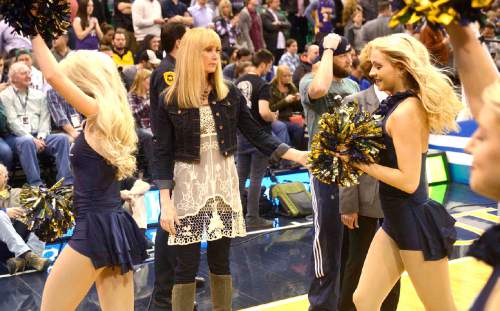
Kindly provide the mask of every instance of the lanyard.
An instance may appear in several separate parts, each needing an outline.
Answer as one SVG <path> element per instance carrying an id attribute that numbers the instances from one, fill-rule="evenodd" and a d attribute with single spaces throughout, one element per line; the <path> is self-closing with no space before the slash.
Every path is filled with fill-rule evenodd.
<path id="1" fill-rule="evenodd" d="M 29 94 L 29 89 L 26 90 L 26 95 L 24 103 L 24 105 L 19 94 L 17 90 L 13 88 L 14 91 L 16 95 L 24 110 L 24 115 L 26 115 L 27 111 L 27 106 Z"/>

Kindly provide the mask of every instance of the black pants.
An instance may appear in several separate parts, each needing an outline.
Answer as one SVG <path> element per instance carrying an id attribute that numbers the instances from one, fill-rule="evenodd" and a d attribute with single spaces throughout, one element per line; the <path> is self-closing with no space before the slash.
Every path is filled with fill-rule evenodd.
<path id="1" fill-rule="evenodd" d="M 290 20 L 291 27 L 290 32 L 290 36 L 297 41 L 298 45 L 299 52 L 305 51 L 304 50 L 304 48 L 307 43 L 308 29 L 308 22 L 306 18 L 307 17 L 298 17 L 294 14 L 289 14 L 288 17 L 289 22 Z"/>
<path id="2" fill-rule="evenodd" d="M 158 227 L 155 240 L 155 259 L 154 264 L 155 270 L 154 295 L 153 299 L 157 302 L 169 302 L 171 297 L 172 288 L 174 284 L 176 261 L 175 247 L 168 245 L 168 233 L 160 227 Z M 158 221 L 160 223 L 160 217 Z"/>
<path id="3" fill-rule="evenodd" d="M 175 271 L 175 284 L 186 284 L 195 282 L 195 278 L 198 270 L 200 259 L 200 247 L 201 243 L 194 243 L 192 244 L 175 246 L 177 263 Z M 217 240 L 208 242 L 207 253 L 208 266 L 211 273 L 217 275 L 229 275 L 230 271 L 229 260 L 231 239 L 225 237 Z"/>
<path id="4" fill-rule="evenodd" d="M 146 170 L 145 174 L 144 174 L 146 178 L 150 178 L 152 173 L 153 153 L 153 137 L 152 133 L 150 129 L 140 128 L 136 128 L 136 132 L 138 137 L 140 147 L 142 150 L 144 155 Z"/>
<path id="5" fill-rule="evenodd" d="M 272 55 L 273 53 L 274 59 L 274 65 L 278 66 L 282 55 L 283 55 L 285 50 L 283 49 L 273 49 L 275 50 L 271 50 Z"/>
<path id="6" fill-rule="evenodd" d="M 342 280 L 339 307 L 339 311 L 356 311 L 353 301 L 353 295 L 359 281 L 361 275 L 362 269 L 368 250 L 376 232 L 379 227 L 378 218 L 359 216 L 358 221 L 359 228 L 351 230 L 345 227 L 344 237 L 348 242 L 348 253 L 347 258 L 343 272 L 343 276 Z M 400 281 L 398 281 L 384 301 L 381 308 L 382 311 L 395 311 L 398 305 L 400 289 Z"/>
<path id="7" fill-rule="evenodd" d="M 314 212 L 314 229 L 313 256 L 314 278 L 311 284 L 308 294 L 310 305 L 309 311 L 331 311 L 337 309 L 339 298 L 341 255 L 343 231 L 343 226 L 340 218 L 339 209 L 339 201 L 338 186 L 321 183 L 315 178 L 311 176 L 311 184 L 312 204 Z"/>

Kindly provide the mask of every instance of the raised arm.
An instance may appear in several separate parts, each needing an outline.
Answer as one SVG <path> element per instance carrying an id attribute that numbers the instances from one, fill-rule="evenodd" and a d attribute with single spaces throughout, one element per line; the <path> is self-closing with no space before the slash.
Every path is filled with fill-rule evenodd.
<path id="1" fill-rule="evenodd" d="M 48 83 L 62 96 L 65 98 L 68 103 L 85 116 L 90 116 L 96 114 L 98 111 L 98 106 L 96 100 L 86 94 L 67 77 L 61 70 L 59 65 L 45 43 L 40 34 L 32 38 L 32 46 L 35 59 Z"/>
<path id="2" fill-rule="evenodd" d="M 450 41 L 453 47 L 453 52 L 455 56 L 456 64 L 460 78 L 465 91 L 465 95 L 471 111 L 476 120 L 483 105 L 482 94 L 486 87 L 497 80 L 499 76 L 496 66 L 485 47 L 483 47 L 470 26 L 463 27 L 457 24 L 452 24 L 447 29 L 450 36 Z"/>
<path id="3" fill-rule="evenodd" d="M 310 85 L 308 90 L 308 94 L 311 99 L 317 99 L 322 97 L 327 94 L 331 84 L 333 80 L 333 56 L 334 50 L 339 46 L 341 39 L 339 35 L 331 33 L 327 35 L 324 39 L 323 44 L 324 50 L 318 70 L 313 79 Z"/>
<path id="4" fill-rule="evenodd" d="M 119 2 L 117 6 L 117 8 L 121 13 L 126 15 L 130 15 L 132 11 L 132 3 L 123 2 Z"/>

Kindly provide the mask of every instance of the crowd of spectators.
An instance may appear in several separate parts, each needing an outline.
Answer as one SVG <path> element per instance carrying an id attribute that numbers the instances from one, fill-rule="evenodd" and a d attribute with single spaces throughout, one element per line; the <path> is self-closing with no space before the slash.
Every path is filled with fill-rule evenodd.
<path id="1" fill-rule="evenodd" d="M 125 86 L 129 92 L 129 101 L 136 120 L 139 139 L 141 171 L 146 178 L 151 177 L 152 139 L 149 117 L 150 105 L 149 79 L 151 74 L 169 54 L 164 48 L 168 43 L 162 41 L 162 28 L 173 23 L 191 27 L 205 27 L 213 29 L 221 37 L 224 78 L 233 82 L 250 72 L 255 72 L 257 67 L 255 56 L 259 51 L 268 50 L 274 61 L 262 75 L 263 82 L 269 83 L 267 98 L 270 128 L 277 137 L 297 148 L 306 148 L 307 134 L 298 88 L 302 77 L 312 71 L 312 65 L 319 55 L 319 41 L 328 33 L 333 31 L 345 36 L 353 48 L 351 78 L 364 90 L 372 84 L 359 67 L 358 53 L 366 43 L 378 37 L 397 32 L 406 32 L 420 39 L 430 52 L 436 65 L 453 71 L 453 52 L 444 28 L 424 23 L 389 28 L 387 24 L 392 14 L 388 1 L 341 0 L 249 0 L 243 1 L 215 0 L 71 0 L 71 28 L 51 43 L 53 54 L 59 62 L 74 50 L 85 49 L 98 50 L 111 56 L 122 75 Z M 32 59 L 30 41 L 13 31 L 10 26 L 0 19 L 0 160 L 10 172 L 23 171 L 29 185 L 39 185 L 45 183 L 41 176 L 40 161 L 54 165 L 57 169 L 57 178 L 65 177 L 65 183 L 71 184 L 73 179 L 69 162 L 70 146 L 82 129 L 83 118 L 56 92 L 49 87 Z M 477 28 L 477 34 L 500 67 L 500 6 L 496 4 L 487 12 L 487 24 Z"/>

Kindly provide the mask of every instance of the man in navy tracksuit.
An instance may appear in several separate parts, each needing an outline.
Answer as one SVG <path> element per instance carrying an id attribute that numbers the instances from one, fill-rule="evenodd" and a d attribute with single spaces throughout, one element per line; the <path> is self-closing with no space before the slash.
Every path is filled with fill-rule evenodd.
<path id="1" fill-rule="evenodd" d="M 343 230 L 343 225 L 340 218 L 339 209 L 339 194 L 338 186 L 334 184 L 324 184 L 311 175 L 311 186 L 312 202 L 314 213 L 314 237 L 313 246 L 314 268 L 314 279 L 310 287 L 309 294 L 310 310 L 326 310 L 333 311 L 337 310 L 339 297 L 341 257 Z M 352 60 L 350 53 L 351 48 L 346 38 L 333 34 L 329 34 L 323 39 L 322 46 L 321 63 L 313 65 L 313 72 L 305 75 L 299 84 L 299 88 L 306 118 L 310 140 L 318 130 L 318 122 L 322 114 L 329 111 L 331 102 L 327 102 L 327 97 L 335 98 L 338 94 L 342 97 L 359 92 L 359 86 L 353 81 L 347 78 L 351 71 Z"/>

